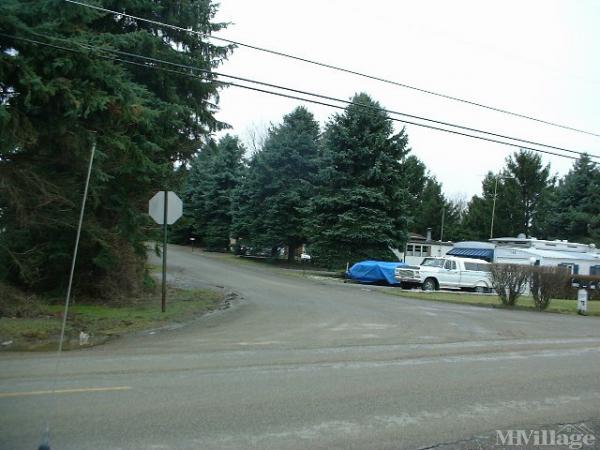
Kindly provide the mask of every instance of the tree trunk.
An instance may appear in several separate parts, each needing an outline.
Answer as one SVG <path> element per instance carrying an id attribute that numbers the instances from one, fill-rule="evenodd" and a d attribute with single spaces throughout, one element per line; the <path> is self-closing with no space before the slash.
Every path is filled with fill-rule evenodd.
<path id="1" fill-rule="evenodd" d="M 288 244 L 288 259 L 287 257 L 288 262 L 292 262 L 295 260 L 295 256 L 296 252 L 298 246 L 295 244 Z"/>

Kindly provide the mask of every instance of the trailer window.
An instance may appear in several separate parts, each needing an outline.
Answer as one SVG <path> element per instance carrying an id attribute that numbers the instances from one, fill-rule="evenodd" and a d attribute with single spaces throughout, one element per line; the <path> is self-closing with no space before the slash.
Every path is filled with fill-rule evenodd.
<path id="1" fill-rule="evenodd" d="M 478 263 L 469 262 L 465 262 L 464 264 L 465 266 L 465 270 L 472 271 L 482 271 L 489 272 L 490 268 L 488 264 Z"/>
<path id="2" fill-rule="evenodd" d="M 406 255 L 409 256 L 430 256 L 431 254 L 431 249 L 429 245 L 409 244 L 407 244 L 406 249 Z"/>

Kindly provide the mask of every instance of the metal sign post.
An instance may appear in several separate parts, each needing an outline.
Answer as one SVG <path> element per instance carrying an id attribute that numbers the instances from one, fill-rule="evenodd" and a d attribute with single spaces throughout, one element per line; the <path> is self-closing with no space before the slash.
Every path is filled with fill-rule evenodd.
<path id="1" fill-rule="evenodd" d="M 166 278 L 167 256 L 167 234 L 168 226 L 167 222 L 168 208 L 168 192 L 164 190 L 164 203 L 163 226 L 163 254 L 162 277 L 162 287 L 161 310 L 164 313 L 166 310 Z"/>
<path id="2" fill-rule="evenodd" d="M 162 313 L 166 311 L 166 279 L 167 257 L 167 246 L 168 226 L 176 222 L 181 217 L 183 210 L 183 204 L 177 195 L 171 191 L 158 191 L 149 202 L 149 214 L 158 225 L 163 225 L 163 242 L 162 275 L 162 288 L 161 309 Z"/>

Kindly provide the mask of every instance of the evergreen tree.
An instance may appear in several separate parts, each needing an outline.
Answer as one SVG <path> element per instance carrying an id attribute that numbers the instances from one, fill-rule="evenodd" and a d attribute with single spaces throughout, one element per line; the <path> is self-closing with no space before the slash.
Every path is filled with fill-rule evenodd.
<path id="1" fill-rule="evenodd" d="M 493 213 L 493 237 L 504 236 L 516 236 L 521 233 L 530 236 L 544 237 L 547 211 L 551 199 L 554 182 L 554 178 L 550 176 L 550 165 L 543 166 L 541 157 L 533 152 L 521 150 L 507 157 L 505 168 L 499 173 L 488 172 L 482 183 L 482 196 L 474 196 L 469 203 L 464 223 L 469 239 L 489 239 Z M 494 193 L 496 197 L 494 206 Z"/>
<path id="2" fill-rule="evenodd" d="M 206 202 L 206 196 L 209 189 L 209 179 L 211 175 L 211 166 L 217 152 L 217 143 L 211 138 L 193 158 L 191 162 L 184 190 L 184 201 L 187 206 L 184 211 L 184 217 L 189 220 L 190 224 L 189 235 L 197 240 L 199 245 L 204 243 L 206 228 L 207 211 Z"/>
<path id="3" fill-rule="evenodd" d="M 414 155 L 409 155 L 403 160 L 402 169 L 401 167 L 402 173 L 403 184 L 407 190 L 408 196 L 407 198 L 409 210 L 418 214 L 418 210 L 422 201 L 425 188 L 428 179 L 426 166 L 421 160 Z M 420 232 L 416 224 L 410 223 L 411 231 Z"/>
<path id="4" fill-rule="evenodd" d="M 548 200 L 555 182 L 554 178 L 550 176 L 550 165 L 544 166 L 540 155 L 531 151 L 520 150 L 507 158 L 506 167 L 502 175 L 506 177 L 503 186 L 502 193 L 507 199 L 512 199 L 512 206 L 509 211 L 514 219 L 514 227 L 512 235 L 523 233 L 527 236 L 543 237 L 544 232 L 542 225 L 546 219 L 545 215 L 548 208 Z M 498 214 L 505 214 L 501 209 Z"/>
<path id="5" fill-rule="evenodd" d="M 514 236 L 513 216 L 513 211 L 511 201 L 505 194 L 506 191 L 504 187 L 505 179 L 499 174 L 488 172 L 482 182 L 482 196 L 476 195 L 472 197 L 468 204 L 464 220 L 465 233 L 463 237 L 469 240 L 486 240 L 490 238 L 492 213 L 494 210 L 494 236 Z M 496 195 L 495 210 L 493 205 L 495 191 Z"/>
<path id="6" fill-rule="evenodd" d="M 319 174 L 319 193 L 312 199 L 308 214 L 312 239 L 311 252 L 330 266 L 339 266 L 365 258 L 395 259 L 389 248 L 401 248 L 406 239 L 408 194 L 403 177 L 403 161 L 409 151 L 407 147 L 408 139 L 404 131 L 394 135 L 392 122 L 377 102 L 373 101 L 366 93 L 356 95 L 342 114 L 338 114 L 328 123 L 323 142 L 323 160 Z"/>
<path id="7" fill-rule="evenodd" d="M 447 241 L 459 241 L 468 239 L 468 234 L 465 229 L 464 222 L 466 211 L 466 204 L 460 200 L 451 200 L 445 199 L 444 204 L 444 209 L 443 214 L 444 218 L 443 223 L 444 223 L 442 240 Z"/>
<path id="8" fill-rule="evenodd" d="M 306 241 L 304 210 L 313 192 L 314 178 L 318 168 L 318 147 L 319 127 L 312 114 L 303 107 L 299 107 L 284 117 L 282 125 L 271 128 L 261 151 L 255 154 L 250 165 L 245 183 L 238 196 L 238 205 L 236 209 L 234 230 L 243 241 L 257 247 L 268 247 L 272 249 L 282 246 L 288 246 L 288 259 L 293 259 L 297 248 Z"/>
<path id="9" fill-rule="evenodd" d="M 590 159 L 589 155 L 582 155 L 574 164 L 572 168 L 557 186 L 554 205 L 551 209 L 552 213 L 548 221 L 549 234 L 551 238 L 566 239 L 577 242 L 594 242 L 600 245 L 600 167 Z"/>
<path id="10" fill-rule="evenodd" d="M 184 206 L 182 217 L 174 224 L 169 227 L 168 234 L 168 241 L 171 243 L 186 245 L 190 244 L 190 238 L 194 236 L 192 229 L 193 222 L 190 216 L 190 203 L 186 195 L 187 182 L 189 177 L 190 167 L 186 164 L 180 164 L 174 172 L 174 179 L 171 188 L 179 197 L 182 201 Z"/>
<path id="11" fill-rule="evenodd" d="M 134 287 L 142 272 L 149 221 L 146 214 L 148 200 L 156 190 L 169 189 L 175 161 L 187 161 L 210 133 L 223 127 L 213 116 L 218 84 L 209 72 L 193 78 L 118 61 L 96 48 L 120 50 L 210 70 L 228 55 L 230 48 L 218 47 L 197 35 L 54 0 L 3 0 L 0 4 L 0 28 L 4 33 L 72 49 L 68 51 L 1 36 L 0 41 L 0 251 L 0 277 L 37 290 L 59 290 L 64 287 L 68 272 L 91 143 L 95 140 L 97 148 L 77 267 L 76 285 L 93 293 L 112 294 L 104 289 L 111 286 L 118 290 Z M 148 17 L 207 34 L 222 28 L 222 24 L 211 23 L 216 7 L 210 2 L 173 2 L 165 0 L 128 0 L 120 2 L 104 2 L 106 6 L 128 14 Z"/>
<path id="12" fill-rule="evenodd" d="M 427 228 L 431 228 L 432 232 L 432 239 L 439 239 L 441 234 L 442 212 L 447 208 L 447 203 L 442 193 L 442 185 L 433 177 L 427 177 L 424 184 L 423 191 L 421 195 L 420 201 L 416 206 L 413 212 L 415 217 L 412 229 L 418 233 L 424 233 Z"/>
<path id="13" fill-rule="evenodd" d="M 227 135 L 220 139 L 214 155 L 208 163 L 209 173 L 204 194 L 204 215 L 203 221 L 205 229 L 200 231 L 203 236 L 203 242 L 208 249 L 224 251 L 229 249 L 232 221 L 232 205 L 234 192 L 243 178 L 244 163 L 243 158 L 245 149 L 236 136 Z"/>

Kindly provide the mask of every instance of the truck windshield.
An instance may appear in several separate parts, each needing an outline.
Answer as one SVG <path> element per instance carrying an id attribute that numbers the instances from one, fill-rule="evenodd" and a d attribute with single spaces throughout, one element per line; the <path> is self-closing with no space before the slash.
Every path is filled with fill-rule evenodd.
<path id="1" fill-rule="evenodd" d="M 438 267 L 442 268 L 444 264 L 444 260 L 440 259 L 427 258 L 425 259 L 424 259 L 421 265 L 423 266 Z"/>

